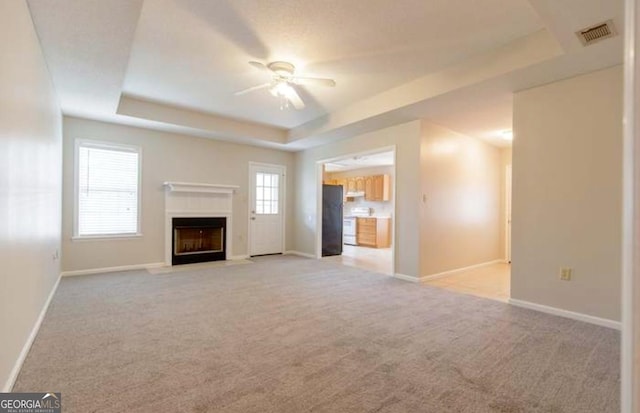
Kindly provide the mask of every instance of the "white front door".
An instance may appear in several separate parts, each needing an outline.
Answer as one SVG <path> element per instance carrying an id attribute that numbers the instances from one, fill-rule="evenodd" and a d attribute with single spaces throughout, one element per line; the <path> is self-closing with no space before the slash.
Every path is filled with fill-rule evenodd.
<path id="1" fill-rule="evenodd" d="M 250 163 L 249 167 L 250 177 L 249 206 L 249 256 L 283 253 L 284 194 L 285 174 L 285 167 L 280 165 L 272 165 L 256 163 Z"/>

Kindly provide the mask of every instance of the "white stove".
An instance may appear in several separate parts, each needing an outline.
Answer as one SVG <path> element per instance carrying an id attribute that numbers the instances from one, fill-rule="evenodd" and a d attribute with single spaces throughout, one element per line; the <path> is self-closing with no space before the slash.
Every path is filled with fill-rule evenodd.
<path id="1" fill-rule="evenodd" d="M 345 216 L 343 219 L 343 243 L 346 245 L 357 245 L 356 237 L 357 227 L 357 217 L 366 217 L 370 216 L 372 212 L 371 208 L 363 207 L 355 207 L 350 210 L 350 215 Z"/>

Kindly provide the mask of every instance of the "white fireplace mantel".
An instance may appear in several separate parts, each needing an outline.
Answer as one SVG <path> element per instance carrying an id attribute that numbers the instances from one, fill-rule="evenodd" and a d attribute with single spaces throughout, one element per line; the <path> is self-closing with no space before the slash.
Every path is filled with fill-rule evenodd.
<path id="1" fill-rule="evenodd" d="M 226 193 L 230 194 L 240 187 L 239 186 L 233 185 L 212 184 L 200 183 L 173 182 L 168 181 L 163 183 L 169 192 L 181 192 L 204 193 Z"/>
<path id="2" fill-rule="evenodd" d="M 199 183 L 173 182 L 164 182 L 165 190 L 165 265 L 171 266 L 172 246 L 172 219 L 180 217 L 226 217 L 226 259 L 231 259 L 232 243 L 232 206 L 233 194 L 240 186 L 228 185 Z"/>

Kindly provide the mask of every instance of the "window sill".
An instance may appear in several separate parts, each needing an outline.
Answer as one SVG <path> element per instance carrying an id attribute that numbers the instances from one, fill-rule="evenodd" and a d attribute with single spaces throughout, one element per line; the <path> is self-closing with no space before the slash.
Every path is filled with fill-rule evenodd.
<path id="1" fill-rule="evenodd" d="M 101 235 L 96 235 L 74 236 L 70 239 L 73 241 L 102 241 L 123 240 L 139 238 L 142 238 L 143 234 L 141 233 L 137 233 L 135 234 L 123 234 Z"/>

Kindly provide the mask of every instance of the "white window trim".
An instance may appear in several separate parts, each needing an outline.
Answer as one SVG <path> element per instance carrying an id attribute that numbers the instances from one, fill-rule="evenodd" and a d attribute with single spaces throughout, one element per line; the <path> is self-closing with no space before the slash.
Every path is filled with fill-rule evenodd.
<path id="1" fill-rule="evenodd" d="M 74 210 L 73 234 L 71 239 L 74 241 L 111 240 L 137 238 L 144 236 L 141 231 L 142 205 L 142 146 L 130 145 L 111 142 L 100 141 L 85 139 L 76 139 L 74 147 L 74 199 L 73 212 Z M 78 191 L 79 187 L 79 149 L 81 146 L 104 149 L 133 152 L 138 154 L 138 192 L 137 201 L 138 205 L 137 228 L 135 233 L 110 234 L 82 235 L 78 235 L 79 219 L 79 195 Z"/>

